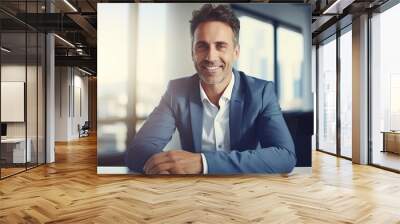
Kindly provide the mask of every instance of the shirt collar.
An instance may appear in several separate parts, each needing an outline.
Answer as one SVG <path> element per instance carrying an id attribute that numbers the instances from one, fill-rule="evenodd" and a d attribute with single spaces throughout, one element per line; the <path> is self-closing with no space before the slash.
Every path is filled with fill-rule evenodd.
<path id="1" fill-rule="evenodd" d="M 235 80 L 235 75 L 234 77 L 233 71 L 231 74 L 232 76 L 230 81 L 228 85 L 221 96 L 221 99 L 219 100 L 223 99 L 227 101 L 229 101 L 231 98 L 232 93 Z M 200 82 L 199 80 L 200 92 L 201 101 L 204 102 L 204 100 L 208 101 L 210 104 L 211 102 L 207 96 L 201 84 L 201 80 Z"/>

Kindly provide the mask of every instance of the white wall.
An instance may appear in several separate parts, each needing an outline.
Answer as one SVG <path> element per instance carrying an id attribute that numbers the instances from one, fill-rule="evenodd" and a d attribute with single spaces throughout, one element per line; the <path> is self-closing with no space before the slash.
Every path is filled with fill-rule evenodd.
<path id="1" fill-rule="evenodd" d="M 44 85 L 44 74 L 41 66 L 20 64 L 21 63 L 6 63 L 1 66 L 1 82 L 24 82 L 26 91 L 26 97 L 21 108 L 19 108 L 19 113 L 26 114 L 26 120 L 24 117 L 21 122 L 7 122 L 7 137 L 13 138 L 14 137 L 19 138 L 27 136 L 31 144 L 30 146 L 31 150 L 32 161 L 36 162 L 36 158 L 38 158 L 40 163 L 44 163 L 45 143 L 44 138 L 45 132 L 44 128 L 45 124 L 44 107 L 45 94 Z M 17 113 L 16 109 L 3 106 L 1 109 L 3 113 Z M 24 94 L 24 90 L 20 90 L 20 94 Z M 7 95 L 2 95 L 2 98 L 7 97 Z M 37 157 L 37 153 L 40 155 Z"/>
<path id="2" fill-rule="evenodd" d="M 25 67 L 25 63 L 24 65 L 13 64 L 9 64 L 7 65 L 2 65 L 1 68 L 1 81 L 12 81 L 25 82 L 26 84 L 26 71 L 30 74 L 35 73 L 36 75 L 36 67 L 30 66 Z M 7 129 L 7 136 L 10 137 L 25 137 L 25 130 L 26 122 L 8 122 Z M 28 92 L 27 95 L 29 97 L 36 97 L 36 92 L 31 92 L 33 93 Z M 32 114 L 28 113 L 28 121 L 30 122 L 35 119 L 33 119 Z M 1 110 L 6 110 L 9 108 L 1 108 Z M 28 128 L 32 128 L 32 125 L 29 125 Z M 28 136 L 30 132 L 28 129 Z M 32 101 L 27 99 L 29 102 Z"/>
<path id="3" fill-rule="evenodd" d="M 73 139 L 79 137 L 79 133 L 77 127 L 79 123 L 81 127 L 88 119 L 88 78 L 87 76 L 83 77 L 80 72 L 76 75 L 77 70 L 75 68 L 74 73 L 74 80 L 73 84 L 74 88 L 74 93 L 72 94 L 75 94 L 71 99 L 73 98 L 75 102 L 70 104 L 75 106 L 72 109 L 73 113 L 72 114 L 71 126 L 72 128 L 70 133 Z"/>
<path id="4" fill-rule="evenodd" d="M 68 112 L 68 98 L 69 100 L 68 91 L 68 86 L 69 82 L 67 73 L 68 71 L 67 67 L 56 67 L 55 70 L 55 127 L 55 141 L 65 141 L 69 138 L 67 136 L 68 130 L 67 122 Z"/>
<path id="5" fill-rule="evenodd" d="M 67 141 L 79 138 L 78 128 L 78 124 L 83 125 L 88 119 L 88 78 L 75 68 L 69 67 L 56 67 L 55 72 L 56 73 L 55 84 L 55 141 Z M 79 105 L 81 105 L 82 114 L 79 110 Z"/>

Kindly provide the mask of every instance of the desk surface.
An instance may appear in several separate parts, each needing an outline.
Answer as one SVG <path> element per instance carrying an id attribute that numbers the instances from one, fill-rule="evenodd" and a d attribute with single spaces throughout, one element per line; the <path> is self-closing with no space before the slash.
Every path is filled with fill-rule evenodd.
<path id="1" fill-rule="evenodd" d="M 136 174 L 141 175 L 139 174 L 129 170 L 128 167 L 122 166 L 98 166 L 97 169 L 97 174 Z M 312 174 L 312 167 L 295 167 L 294 170 L 288 175 L 299 174 Z M 267 176 L 267 174 L 258 174 L 261 175 Z M 257 174 L 253 174 L 251 175 L 255 175 Z"/>
<path id="2" fill-rule="evenodd" d="M 1 139 L 1 143 L 18 143 L 25 142 L 25 138 L 4 138 L 6 139 Z M 27 140 L 28 141 L 30 141 L 29 137 Z"/>
<path id="3" fill-rule="evenodd" d="M 387 134 L 385 133 L 392 134 L 400 134 L 400 131 L 381 131 L 381 133 Z"/>

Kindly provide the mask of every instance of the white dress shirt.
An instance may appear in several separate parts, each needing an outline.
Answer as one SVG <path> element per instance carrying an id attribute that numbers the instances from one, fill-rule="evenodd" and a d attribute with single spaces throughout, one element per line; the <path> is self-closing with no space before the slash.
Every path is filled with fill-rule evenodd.
<path id="1" fill-rule="evenodd" d="M 200 88 L 200 95 L 203 106 L 203 114 L 202 137 L 202 151 L 223 151 L 230 152 L 230 139 L 229 116 L 229 107 L 233 88 L 234 84 L 234 76 L 232 72 L 232 77 L 230 82 L 224 91 L 222 95 L 219 100 L 219 108 L 210 101 L 201 85 L 201 82 L 199 82 Z M 207 161 L 203 153 L 201 153 L 203 166 L 203 174 L 208 174 L 208 168 Z"/>

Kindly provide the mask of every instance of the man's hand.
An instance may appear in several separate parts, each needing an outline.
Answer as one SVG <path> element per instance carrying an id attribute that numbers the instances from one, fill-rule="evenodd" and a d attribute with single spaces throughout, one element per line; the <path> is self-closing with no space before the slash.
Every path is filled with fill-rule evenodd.
<path id="1" fill-rule="evenodd" d="M 178 150 L 171 151 L 163 152 L 153 155 L 150 159 L 148 159 L 144 166 L 144 172 L 147 174 L 201 174 L 203 169 L 201 154 Z"/>

